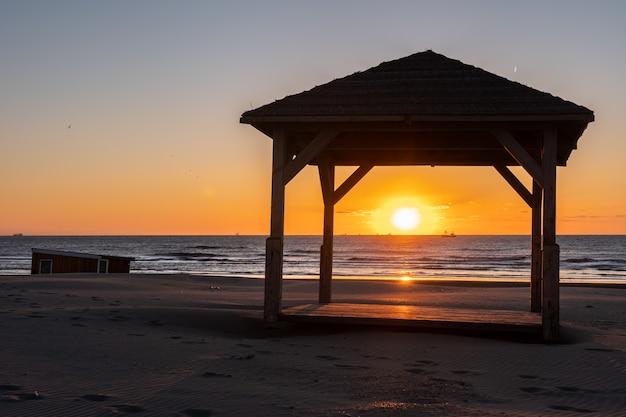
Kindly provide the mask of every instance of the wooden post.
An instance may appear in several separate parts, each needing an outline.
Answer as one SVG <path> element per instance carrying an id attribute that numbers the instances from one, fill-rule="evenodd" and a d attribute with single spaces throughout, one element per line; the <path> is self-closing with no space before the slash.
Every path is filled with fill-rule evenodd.
<path id="1" fill-rule="evenodd" d="M 543 224 L 543 301 L 542 314 L 543 336 L 545 341 L 558 341 L 559 337 L 559 248 L 556 242 L 556 170 L 557 148 L 557 133 L 555 128 L 549 128 L 544 131 L 543 156 L 542 160 L 544 181 Z"/>
<path id="2" fill-rule="evenodd" d="M 320 274 L 319 303 L 330 303 L 332 299 L 333 250 L 334 230 L 334 207 L 373 167 L 373 165 L 367 165 L 359 166 L 335 191 L 335 166 L 328 161 L 321 161 L 318 166 L 324 204 L 324 218 L 323 241 L 320 252 Z"/>
<path id="3" fill-rule="evenodd" d="M 284 179 L 284 168 L 289 159 L 287 157 L 285 135 L 283 131 L 275 131 L 273 137 L 272 189 L 271 200 L 271 215 L 270 236 L 266 242 L 265 288 L 264 311 L 264 318 L 265 326 L 271 328 L 278 328 L 278 321 L 281 309 L 282 295 L 284 224 L 285 188 Z"/>
<path id="4" fill-rule="evenodd" d="M 320 272 L 319 303 L 330 303 L 332 299 L 332 282 L 333 260 L 333 234 L 334 212 L 334 205 L 325 204 L 324 211 L 324 228 L 323 243 L 321 249 Z"/>
<path id="5" fill-rule="evenodd" d="M 335 167 L 328 163 L 322 163 L 318 167 L 324 203 L 323 243 L 321 247 L 320 256 L 320 275 L 319 298 L 319 303 L 331 303 L 332 294 L 333 247 L 334 223 L 334 195 Z"/>
<path id="6" fill-rule="evenodd" d="M 543 201 L 542 196 L 542 189 L 537 182 L 533 181 L 532 201 L 531 206 L 532 211 L 531 220 L 531 293 L 530 297 L 531 301 L 530 312 L 541 312 L 542 296 L 542 254 L 541 250 L 542 244 L 542 205 Z"/>
<path id="7" fill-rule="evenodd" d="M 533 183 L 532 194 L 507 167 L 503 165 L 496 165 L 494 167 L 531 208 L 532 212 L 531 241 L 531 277 L 530 312 L 541 312 L 542 290 L 541 284 L 542 270 L 541 236 L 542 218 L 542 189 L 540 183 L 533 177 Z M 540 176 L 543 178 L 543 171 Z"/>

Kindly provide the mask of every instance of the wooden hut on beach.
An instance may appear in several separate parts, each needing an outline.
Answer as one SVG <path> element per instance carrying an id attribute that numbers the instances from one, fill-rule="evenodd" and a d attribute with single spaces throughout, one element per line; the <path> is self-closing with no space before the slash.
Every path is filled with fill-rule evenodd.
<path id="1" fill-rule="evenodd" d="M 135 260 L 131 257 L 126 257 L 106 255 L 98 255 L 94 254 L 32 248 L 32 255 L 31 274 L 73 273 L 130 273 L 130 262 Z"/>
<path id="2" fill-rule="evenodd" d="M 274 327 L 282 315 L 282 280 L 285 186 L 307 165 L 318 166 L 324 205 L 324 235 L 321 250 L 319 300 L 321 306 L 331 302 L 334 205 L 375 166 L 421 165 L 436 166 L 493 166 L 528 205 L 532 212 L 529 230 L 531 235 L 530 312 L 539 316 L 544 339 L 552 341 L 559 338 L 559 248 L 556 241 L 556 166 L 564 166 L 588 124 L 594 120 L 594 112 L 584 107 L 452 59 L 429 50 L 382 64 L 246 112 L 241 117 L 241 123 L 249 124 L 273 139 L 271 207 L 271 231 L 266 246 L 265 299 L 265 324 Z M 346 181 L 335 188 L 335 166 L 356 166 L 356 170 Z M 510 171 L 509 166 L 522 166 L 533 179 L 532 188 L 528 188 Z"/>

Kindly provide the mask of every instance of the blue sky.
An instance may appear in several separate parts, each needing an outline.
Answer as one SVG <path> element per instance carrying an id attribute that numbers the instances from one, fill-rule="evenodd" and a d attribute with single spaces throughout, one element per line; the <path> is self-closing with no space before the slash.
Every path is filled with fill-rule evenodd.
<path id="1" fill-rule="evenodd" d="M 626 56 L 623 46 L 626 35 L 626 3 L 619 1 L 262 1 L 106 1 L 4 1 L 0 3 L 0 183 L 0 235 L 20 231 L 36 234 L 161 233 L 265 233 L 268 225 L 270 140 L 237 120 L 243 111 L 384 62 L 428 49 L 588 107 L 596 112 L 596 120 L 583 136 L 566 169 L 559 172 L 560 213 L 565 233 L 626 232 L 626 197 L 622 197 L 626 175 L 621 156 L 626 152 L 625 136 Z M 319 212 L 318 195 L 306 199 L 294 190 L 293 210 L 303 215 Z M 294 233 L 314 233 L 320 228 L 293 226 Z M 315 176 L 304 174 L 302 185 Z M 379 178 L 395 175 L 382 170 Z M 41 220 L 43 212 L 53 220 Z"/>

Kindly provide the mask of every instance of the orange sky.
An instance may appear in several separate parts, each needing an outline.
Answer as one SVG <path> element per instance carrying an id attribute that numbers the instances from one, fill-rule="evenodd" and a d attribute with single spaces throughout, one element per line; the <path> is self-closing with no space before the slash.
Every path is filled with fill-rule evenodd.
<path id="1" fill-rule="evenodd" d="M 626 57 L 623 53 L 625 5 L 619 2 L 594 4 L 570 1 L 507 3 L 485 1 L 399 2 L 390 9 L 384 2 L 328 1 L 300 3 L 238 1 L 179 5 L 144 1 L 95 3 L 43 2 L 14 2 L 0 6 L 0 93 L 0 235 L 149 234 L 268 234 L 272 141 L 250 126 L 238 124 L 244 111 L 370 67 L 428 49 L 588 107 L 595 112 L 596 121 L 589 126 L 565 168 L 558 168 L 558 234 L 626 234 L 626 168 L 621 160 L 626 151 L 626 82 Z M 403 233 L 388 225 L 394 208 L 415 207 L 421 213 L 421 225 L 407 233 L 529 234 L 530 210 L 493 168 L 375 167 L 336 207 L 336 234 Z M 286 232 L 292 234 L 320 234 L 322 230 L 322 201 L 317 170 L 309 166 L 287 186 Z M 340 179 L 350 174 L 348 167 L 337 174 Z M 527 181 L 524 171 L 514 171 Z"/>

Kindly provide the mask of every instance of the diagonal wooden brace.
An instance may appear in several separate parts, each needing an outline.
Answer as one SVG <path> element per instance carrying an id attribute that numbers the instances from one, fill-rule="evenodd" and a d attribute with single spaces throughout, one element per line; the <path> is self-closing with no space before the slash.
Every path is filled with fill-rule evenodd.
<path id="1" fill-rule="evenodd" d="M 286 164 L 283 174 L 283 184 L 286 185 L 307 165 L 333 140 L 340 132 L 330 130 L 320 132 L 301 152 L 297 154 L 295 158 Z"/>
<path id="2" fill-rule="evenodd" d="M 544 185 L 543 171 L 541 166 L 519 143 L 510 133 L 504 130 L 495 130 L 491 133 L 497 138 L 500 143 L 509 153 L 533 178 L 543 189 Z"/>

